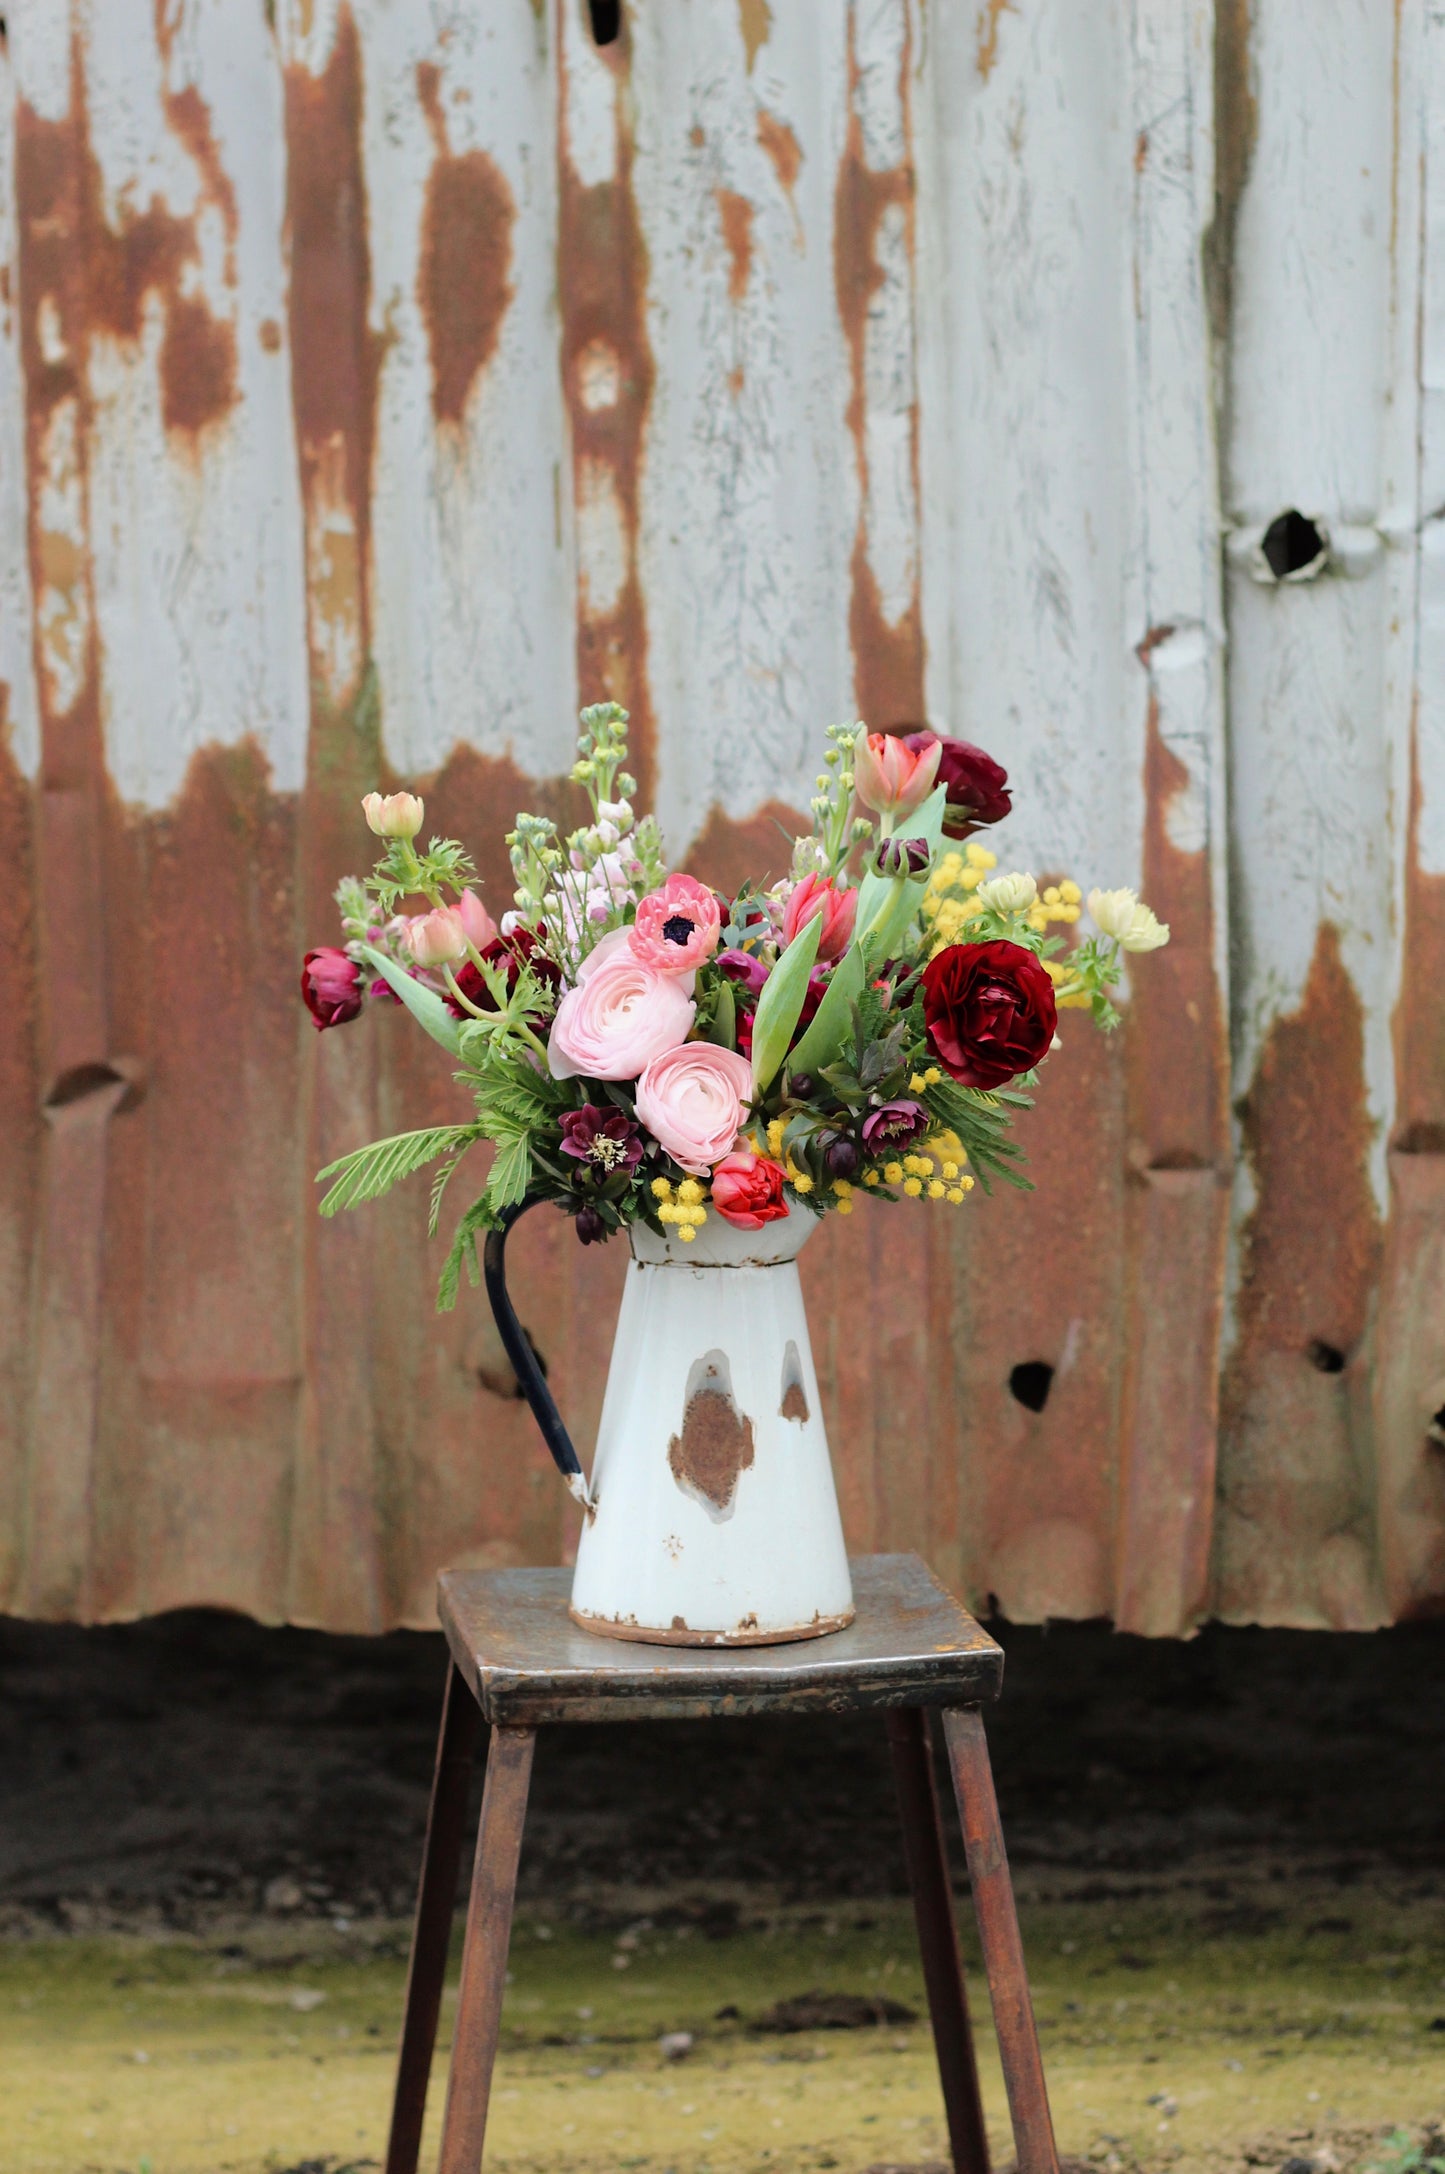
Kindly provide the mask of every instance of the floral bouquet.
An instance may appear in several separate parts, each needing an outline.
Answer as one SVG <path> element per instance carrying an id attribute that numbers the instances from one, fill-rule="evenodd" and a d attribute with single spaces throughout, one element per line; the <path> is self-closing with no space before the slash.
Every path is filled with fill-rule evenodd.
<path id="1" fill-rule="evenodd" d="M 507 841 L 517 888 L 498 923 L 469 884 L 474 867 L 458 842 L 434 838 L 418 851 L 424 803 L 409 793 L 367 794 L 363 811 L 385 848 L 373 875 L 338 887 L 344 945 L 307 953 L 301 988 L 319 1030 L 356 1019 L 372 997 L 399 1000 L 446 1051 L 476 1106 L 472 1120 L 377 1141 L 328 1166 L 323 1215 L 376 1197 L 422 1165 L 439 1162 L 430 1204 L 434 1233 L 447 1183 L 472 1146 L 494 1147 L 484 1189 L 462 1214 L 441 1277 L 439 1305 L 454 1305 L 463 1266 L 477 1280 L 476 1238 L 540 1199 L 555 1201 L 587 1244 L 640 1221 L 687 1244 L 710 1215 L 752 1231 L 797 1205 L 848 1215 L 861 1193 L 962 1204 L 976 1181 L 1026 1184 L 1009 1126 L 1053 1048 L 1059 1009 L 1087 1009 L 1105 1031 L 1118 1022 L 1110 997 L 1123 954 L 1160 947 L 1169 933 L 1130 889 L 1088 894 L 1094 934 L 1074 934 L 1086 906 L 1077 883 L 995 873 L 996 857 L 976 835 L 1011 809 L 1006 772 L 979 748 L 923 730 L 891 737 L 857 725 L 831 728 L 808 833 L 793 842 L 788 876 L 729 898 L 668 865 L 654 818 L 636 816 L 625 766 L 627 713 L 610 702 L 585 709 L 573 780 L 587 792 L 592 819 L 563 839 L 551 820 L 522 813 Z"/>

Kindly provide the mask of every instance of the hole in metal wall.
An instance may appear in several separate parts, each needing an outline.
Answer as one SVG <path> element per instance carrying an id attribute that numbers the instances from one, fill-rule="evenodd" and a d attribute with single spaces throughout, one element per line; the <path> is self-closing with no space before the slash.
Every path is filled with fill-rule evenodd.
<path id="1" fill-rule="evenodd" d="M 1430 1440 L 1436 1448 L 1445 1450 L 1445 1403 L 1432 1415 L 1427 1432 Z"/>
<path id="2" fill-rule="evenodd" d="M 1340 1348 L 1317 1338 L 1311 1340 L 1305 1350 L 1310 1363 L 1319 1371 L 1327 1374 L 1337 1374 L 1344 1371 L 1346 1364 L 1346 1355 Z"/>
<path id="3" fill-rule="evenodd" d="M 1316 523 L 1291 507 L 1274 518 L 1264 532 L 1260 546 L 1262 555 L 1276 581 L 1284 581 L 1322 570 L 1328 554 L 1328 541 Z"/>
<path id="4" fill-rule="evenodd" d="M 95 1061 L 71 1067 L 57 1077 L 44 1099 L 44 1108 L 56 1110 L 84 1100 L 117 1085 L 122 1085 L 126 1091 L 115 1107 L 118 1114 L 128 1113 L 142 1098 L 143 1086 L 130 1069 L 123 1070 L 103 1061 Z"/>
<path id="5" fill-rule="evenodd" d="M 1050 1363 L 1039 1360 L 1016 1364 L 1009 1375 L 1010 1392 L 1018 1403 L 1034 1413 L 1042 1412 L 1048 1400 L 1055 1371 Z"/>
<path id="6" fill-rule="evenodd" d="M 621 31 L 621 0 L 587 0 L 591 28 L 594 41 L 599 47 L 615 42 Z"/>

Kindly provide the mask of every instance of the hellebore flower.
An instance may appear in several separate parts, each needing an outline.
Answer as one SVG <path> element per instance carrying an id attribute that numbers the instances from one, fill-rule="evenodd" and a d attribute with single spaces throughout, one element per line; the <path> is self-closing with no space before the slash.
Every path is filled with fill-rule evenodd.
<path id="1" fill-rule="evenodd" d="M 361 803 L 369 828 L 378 836 L 395 839 L 411 839 L 419 832 L 424 816 L 424 801 L 410 793 L 400 792 L 385 796 L 374 791 L 365 795 Z"/>
<path id="2" fill-rule="evenodd" d="M 785 907 L 782 933 L 784 945 L 792 943 L 802 927 L 815 918 L 822 918 L 822 927 L 817 954 L 818 961 L 834 961 L 847 949 L 852 937 L 858 901 L 858 889 L 840 887 L 816 873 L 808 873 L 793 887 Z"/>
<path id="3" fill-rule="evenodd" d="M 724 1220 L 738 1229 L 755 1230 L 772 1220 L 784 1218 L 790 1213 L 783 1191 L 786 1173 L 778 1163 L 742 1149 L 725 1156 L 712 1170 L 711 1205 Z"/>
<path id="4" fill-rule="evenodd" d="M 363 972 L 346 952 L 334 947 L 324 947 L 305 953 L 300 984 L 301 992 L 319 1032 L 357 1018 L 364 1006 Z"/>
<path id="5" fill-rule="evenodd" d="M 691 972 L 711 956 L 718 943 L 721 912 L 716 898 L 706 886 L 682 872 L 669 875 L 662 887 L 641 899 L 629 938 L 635 956 L 646 965 L 667 973 Z"/>
<path id="6" fill-rule="evenodd" d="M 565 1113 L 559 1122 L 562 1135 L 561 1152 L 608 1173 L 620 1167 L 632 1170 L 642 1158 L 644 1146 L 639 1128 L 618 1109 L 605 1110 L 587 1103 L 579 1110 Z"/>
<path id="7" fill-rule="evenodd" d="M 929 1114 L 922 1104 L 910 1098 L 902 1098 L 881 1105 L 871 1111 L 863 1120 L 862 1135 L 866 1147 L 875 1154 L 891 1149 L 905 1149 L 928 1132 L 931 1122 Z"/>
<path id="8" fill-rule="evenodd" d="M 953 1078 L 966 1086 L 990 1091 L 1032 1066 L 1048 1052 L 1055 1033 L 1056 1009 L 1053 984 L 1041 961 L 1027 948 L 1002 939 L 980 944 L 954 944 L 938 952 L 925 967 L 921 980 L 925 1025 L 929 1049 Z"/>
<path id="9" fill-rule="evenodd" d="M 899 736 L 873 732 L 855 742 L 853 757 L 855 788 L 859 800 L 878 813 L 897 817 L 911 813 L 927 798 L 935 785 L 942 747 L 932 734 L 911 735 L 911 739 L 928 743 L 915 748 Z"/>

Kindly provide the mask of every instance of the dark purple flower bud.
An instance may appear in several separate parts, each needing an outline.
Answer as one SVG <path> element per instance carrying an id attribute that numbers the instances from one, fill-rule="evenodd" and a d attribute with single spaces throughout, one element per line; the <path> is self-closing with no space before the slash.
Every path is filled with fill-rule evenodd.
<path id="1" fill-rule="evenodd" d="M 838 1136 L 831 1141 L 825 1151 L 824 1159 L 829 1175 L 836 1179 L 851 1180 L 856 1176 L 861 1162 L 860 1150 L 854 1140 L 846 1136 Z"/>
<path id="2" fill-rule="evenodd" d="M 815 1091 L 815 1083 L 811 1075 L 801 1074 L 789 1076 L 788 1089 L 791 1097 L 800 1101 L 808 1101 Z"/>
<path id="3" fill-rule="evenodd" d="M 590 1205 L 584 1205 L 576 1214 L 574 1222 L 577 1237 L 582 1244 L 588 1244 L 605 1241 L 608 1235 L 607 1225 L 598 1210 Z"/>
<path id="4" fill-rule="evenodd" d="M 351 1021 L 361 1013 L 364 1001 L 362 971 L 346 952 L 334 947 L 324 947 L 305 954 L 300 984 L 302 994 L 318 1031 Z"/>
<path id="5" fill-rule="evenodd" d="M 924 873 L 928 869 L 932 856 L 931 848 L 925 840 L 916 838 L 907 839 L 891 838 L 880 843 L 875 856 L 875 865 L 879 874 L 888 877 L 906 876 L 915 877 Z"/>
<path id="6" fill-rule="evenodd" d="M 863 1122 L 862 1133 L 865 1145 L 874 1152 L 909 1147 L 929 1130 L 931 1122 L 928 1112 L 920 1103 L 908 1097 L 883 1104 L 870 1112 Z"/>

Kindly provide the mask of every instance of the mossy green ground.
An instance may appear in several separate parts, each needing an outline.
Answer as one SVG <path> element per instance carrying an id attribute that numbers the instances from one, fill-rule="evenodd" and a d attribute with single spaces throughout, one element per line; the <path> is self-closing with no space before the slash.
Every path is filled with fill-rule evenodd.
<path id="1" fill-rule="evenodd" d="M 498 2170 L 732 2174 L 736 2171 L 922 2165 L 941 2156 L 945 2137 L 909 1911 L 894 1901 L 766 1917 L 721 1940 L 643 1917 L 620 1937 L 524 1915 L 517 1927 L 487 2165 Z M 1342 2168 L 1370 2155 L 1362 2139 L 1393 2123 L 1418 2126 L 1445 2110 L 1445 2011 L 1445 1901 L 1399 1877 L 1368 1890 L 1295 1878 L 1281 1913 L 1263 1882 L 1219 1909 L 1204 1883 L 1141 1899 L 1117 1894 L 1070 1902 L 1024 1898 L 1024 1924 L 1061 2148 L 1107 2167 L 1214 2169 L 1305 2155 L 1332 2137 Z M 321 2163 L 331 2173 L 381 2158 L 404 1969 L 404 1928 L 251 1922 L 221 1926 L 203 1938 L 21 1939 L 0 1950 L 0 2165 L 8 2174 L 264 2174 Z M 777 1998 L 812 1988 L 887 1995 L 919 2010 L 915 2023 L 781 2037 L 748 2028 Z M 991 2137 L 998 2163 L 1010 2157 L 1002 2090 L 972 1938 L 966 1937 Z M 683 2061 L 666 2062 L 658 2037 L 685 2029 L 697 2037 Z M 434 2164 L 443 2067 L 438 2063 L 423 2164 Z"/>

